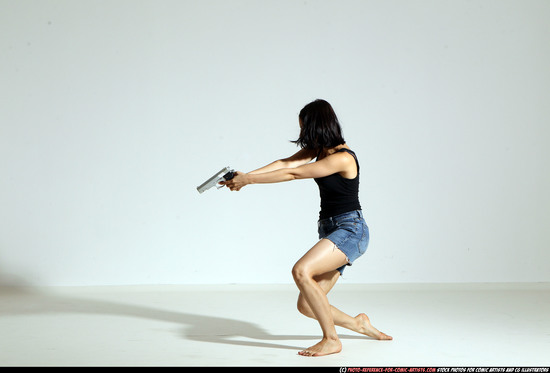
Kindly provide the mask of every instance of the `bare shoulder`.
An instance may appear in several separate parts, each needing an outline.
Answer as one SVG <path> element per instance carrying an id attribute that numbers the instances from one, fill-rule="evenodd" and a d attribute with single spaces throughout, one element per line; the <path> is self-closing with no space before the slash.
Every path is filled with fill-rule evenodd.
<path id="1" fill-rule="evenodd" d="M 342 163 L 346 164 L 350 164 L 355 163 L 355 158 L 349 153 L 345 151 L 340 151 L 328 156 L 329 157 L 333 160 Z"/>
<path id="2" fill-rule="evenodd" d="M 338 148 L 330 154 L 327 156 L 337 157 L 341 159 L 354 159 L 354 155 L 350 154 L 352 153 L 356 154 L 346 145 L 343 146 Z"/>
<path id="3" fill-rule="evenodd" d="M 331 158 L 332 162 L 337 162 L 342 170 L 343 171 L 339 172 L 341 176 L 345 178 L 352 179 L 357 176 L 358 172 L 356 161 L 353 155 L 346 151 L 339 151 L 327 157 L 327 158 Z"/>

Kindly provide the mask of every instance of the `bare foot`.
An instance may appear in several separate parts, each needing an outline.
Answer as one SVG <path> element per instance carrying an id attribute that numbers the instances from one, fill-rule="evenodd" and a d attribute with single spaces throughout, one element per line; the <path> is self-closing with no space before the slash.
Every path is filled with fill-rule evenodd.
<path id="1" fill-rule="evenodd" d="M 392 337 L 381 332 L 372 326 L 369 319 L 366 314 L 362 313 L 354 318 L 358 320 L 359 328 L 358 332 L 378 340 L 392 340 Z"/>
<path id="2" fill-rule="evenodd" d="M 319 343 L 300 352 L 298 354 L 302 356 L 322 356 L 330 354 L 339 353 L 342 349 L 341 343 L 339 339 L 334 340 L 334 339 L 323 338 Z"/>

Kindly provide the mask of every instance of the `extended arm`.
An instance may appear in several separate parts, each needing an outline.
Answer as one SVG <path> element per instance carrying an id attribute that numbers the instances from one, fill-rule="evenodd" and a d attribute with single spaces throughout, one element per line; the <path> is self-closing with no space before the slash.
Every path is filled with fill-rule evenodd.
<path id="1" fill-rule="evenodd" d="M 305 149 L 301 149 L 300 151 L 289 157 L 282 159 L 277 160 L 267 165 L 256 170 L 252 171 L 248 173 L 249 175 L 260 174 L 270 172 L 284 168 L 294 168 L 310 162 L 316 155 L 314 151 L 309 150 Z"/>
<path id="2" fill-rule="evenodd" d="M 240 172 L 231 180 L 221 183 L 227 186 L 232 190 L 239 190 L 246 185 L 250 184 L 265 183 L 276 183 L 300 179 L 324 177 L 335 173 L 347 171 L 352 167 L 355 167 L 355 162 L 353 158 L 345 153 L 339 153 L 326 157 L 319 161 L 302 165 L 294 168 L 282 168 L 262 173 L 254 174 L 250 173 L 246 174 Z"/>

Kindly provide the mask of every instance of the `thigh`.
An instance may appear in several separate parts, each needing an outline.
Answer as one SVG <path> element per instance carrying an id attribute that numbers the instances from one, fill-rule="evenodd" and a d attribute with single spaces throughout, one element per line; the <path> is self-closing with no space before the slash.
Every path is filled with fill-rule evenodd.
<path id="1" fill-rule="evenodd" d="M 326 295 L 327 294 L 328 294 L 332 288 L 333 288 L 340 276 L 340 272 L 337 270 L 333 270 L 320 275 L 314 277 L 314 279 L 319 285 Z"/>
<path id="2" fill-rule="evenodd" d="M 321 239 L 318 243 L 311 248 L 295 265 L 313 277 L 321 276 L 334 271 L 349 262 L 345 254 L 340 250 L 339 250 L 333 242 L 327 239 Z"/>

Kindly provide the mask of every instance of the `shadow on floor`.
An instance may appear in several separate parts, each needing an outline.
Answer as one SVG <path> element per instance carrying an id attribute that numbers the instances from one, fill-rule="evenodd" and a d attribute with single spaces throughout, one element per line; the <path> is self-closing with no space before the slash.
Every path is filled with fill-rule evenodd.
<path id="1" fill-rule="evenodd" d="M 121 316 L 163 321 L 183 325 L 182 338 L 195 341 L 224 344 L 285 349 L 300 350 L 304 347 L 293 346 L 277 343 L 277 341 L 300 340 L 319 340 L 321 336 L 287 335 L 273 335 L 267 332 L 259 326 L 250 322 L 220 317 L 201 315 L 183 312 L 176 312 L 150 307 L 134 305 L 108 301 L 103 301 L 50 294 L 34 288 L 14 287 L 0 287 L 0 315 L 13 315 L 63 313 Z M 354 336 L 342 335 L 341 339 L 368 339 L 368 337 L 358 335 Z M 235 337 L 244 337 L 255 341 L 234 340 Z"/>

